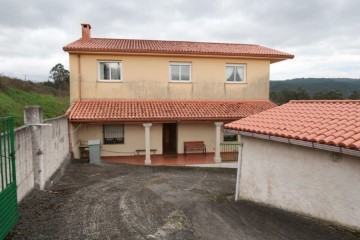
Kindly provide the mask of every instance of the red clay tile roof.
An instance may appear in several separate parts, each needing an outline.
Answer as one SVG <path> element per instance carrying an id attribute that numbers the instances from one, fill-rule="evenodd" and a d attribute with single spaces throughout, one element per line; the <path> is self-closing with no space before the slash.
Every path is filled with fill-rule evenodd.
<path id="1" fill-rule="evenodd" d="M 225 125 L 226 128 L 243 131 L 300 140 L 313 142 L 360 150 L 360 101 L 356 100 L 324 100 L 320 101 L 291 101 L 288 103 L 234 122 Z"/>
<path id="2" fill-rule="evenodd" d="M 212 120 L 232 121 L 241 118 L 275 107 L 276 105 L 269 101 L 245 101 L 223 100 L 79 100 L 74 102 L 67 112 L 69 120 L 73 122 L 89 122 L 120 121 L 124 122 L 129 121 L 170 121 L 181 120 L 185 121 Z"/>
<path id="3" fill-rule="evenodd" d="M 289 59 L 294 58 L 294 55 L 293 55 L 273 49 L 257 45 L 245 44 L 217 43 L 203 42 L 172 41 L 156 40 L 117 39 L 95 38 L 91 38 L 90 41 L 83 41 L 80 39 L 65 46 L 63 50 L 67 52 L 74 52 L 78 51 L 83 52 L 110 52 L 143 53 L 177 54 L 208 55 L 239 56 L 246 56 L 272 58 Z"/>

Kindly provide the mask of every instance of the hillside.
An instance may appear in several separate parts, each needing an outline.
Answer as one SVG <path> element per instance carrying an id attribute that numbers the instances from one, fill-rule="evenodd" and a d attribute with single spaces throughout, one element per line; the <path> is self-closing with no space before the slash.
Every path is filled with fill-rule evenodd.
<path id="1" fill-rule="evenodd" d="M 45 119 L 52 118 L 64 114 L 69 106 L 69 97 L 65 94 L 53 88 L 29 81 L 24 81 L 3 76 L 0 76 L 0 116 L 10 115 L 14 117 L 15 125 L 17 127 L 23 125 L 23 107 L 31 105 L 38 105 L 42 107 Z"/>
<path id="2" fill-rule="evenodd" d="M 360 79 L 340 78 L 299 78 L 295 79 L 282 81 L 270 81 L 270 91 L 279 92 L 286 88 L 289 90 L 296 91 L 300 87 L 304 88 L 311 96 L 317 92 L 327 92 L 331 91 L 338 90 L 342 93 L 344 97 L 347 97 L 355 91 L 360 91 Z"/>

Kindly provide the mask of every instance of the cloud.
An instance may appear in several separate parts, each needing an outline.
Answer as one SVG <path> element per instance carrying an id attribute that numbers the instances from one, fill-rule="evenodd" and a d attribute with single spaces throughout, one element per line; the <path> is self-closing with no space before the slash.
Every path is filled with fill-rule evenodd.
<path id="1" fill-rule="evenodd" d="M 13 28 L 37 28 L 57 26 L 61 25 L 62 21 L 64 17 L 64 13 L 68 13 L 72 8 L 72 4 L 66 1 L 52 1 L 40 0 L 24 1 L 2 0 L 0 4 L 0 26 L 3 27 L 5 26 Z"/>
<path id="2" fill-rule="evenodd" d="M 258 44 L 295 54 L 295 59 L 277 63 L 271 65 L 271 79 L 283 79 L 310 76 L 328 77 L 332 76 L 360 78 L 358 67 L 360 51 L 360 16 L 357 12 L 360 7 L 360 0 L 335 0 L 330 2 L 325 0 L 297 1 L 264 0 L 260 1 L 230 0 L 199 1 L 181 0 L 164 1 L 160 0 L 147 1 L 143 0 L 105 0 L 101 1 L 89 0 L 70 1 L 50 0 L 16 1 L 2 0 L 0 4 L 0 55 L 3 62 L 0 66 L 0 72 L 29 73 L 41 76 L 46 80 L 48 73 L 52 66 L 59 62 L 68 65 L 67 55 L 62 50 L 63 46 L 79 38 L 81 34 L 80 23 L 84 22 L 92 24 L 92 36 L 100 37 L 154 39 L 251 43 Z"/>

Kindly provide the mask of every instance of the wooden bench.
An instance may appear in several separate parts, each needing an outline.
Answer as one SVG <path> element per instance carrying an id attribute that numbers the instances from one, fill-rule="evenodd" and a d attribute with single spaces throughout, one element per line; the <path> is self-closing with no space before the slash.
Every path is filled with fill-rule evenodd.
<path id="1" fill-rule="evenodd" d="M 206 144 L 205 146 L 204 141 L 191 141 L 187 142 L 184 142 L 184 153 L 185 157 L 191 150 L 191 152 L 196 151 L 202 151 L 206 156 Z"/>
<path id="2" fill-rule="evenodd" d="M 144 152 L 145 154 L 146 150 L 144 149 L 138 149 L 136 150 L 135 151 L 138 158 L 140 154 L 140 153 Z M 157 149 L 150 149 L 150 154 L 151 152 L 154 156 L 156 153 Z"/>

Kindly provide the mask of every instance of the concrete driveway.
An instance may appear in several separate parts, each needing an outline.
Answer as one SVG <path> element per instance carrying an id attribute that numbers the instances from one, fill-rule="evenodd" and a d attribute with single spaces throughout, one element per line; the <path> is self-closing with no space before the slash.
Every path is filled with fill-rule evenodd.
<path id="1" fill-rule="evenodd" d="M 236 174 L 235 169 L 218 169 L 136 166 L 108 164 L 97 166 L 86 164 L 72 163 L 59 183 L 50 191 L 34 191 L 24 199 L 20 207 L 20 221 L 10 233 L 7 239 L 190 239 L 326 239 L 357 239 L 356 234 L 337 228 L 322 222 L 244 201 L 234 202 L 234 195 Z"/>

